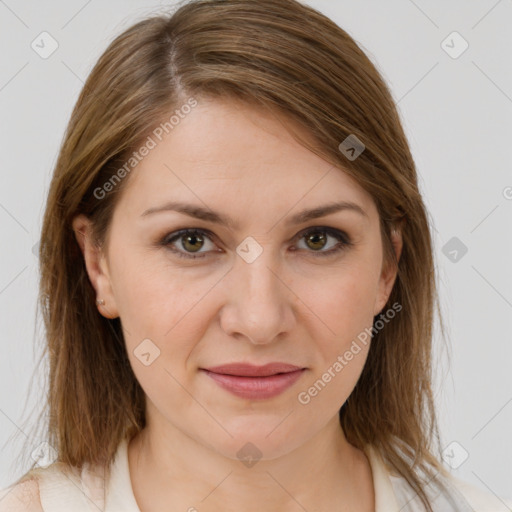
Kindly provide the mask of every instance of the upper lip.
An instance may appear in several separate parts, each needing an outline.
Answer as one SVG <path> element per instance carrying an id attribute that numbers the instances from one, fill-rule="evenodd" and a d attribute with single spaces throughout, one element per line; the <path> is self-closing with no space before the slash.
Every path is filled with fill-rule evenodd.
<path id="1" fill-rule="evenodd" d="M 304 369 L 301 367 L 290 364 L 281 362 L 273 362 L 260 366 L 244 363 L 233 363 L 216 366 L 205 369 L 211 372 L 222 374 L 238 376 L 247 376 L 258 377 L 274 375 L 280 373 L 287 373 Z"/>

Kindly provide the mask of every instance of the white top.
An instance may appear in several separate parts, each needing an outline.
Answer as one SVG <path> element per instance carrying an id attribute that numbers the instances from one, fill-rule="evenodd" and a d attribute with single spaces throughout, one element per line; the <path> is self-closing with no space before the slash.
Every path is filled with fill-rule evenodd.
<path id="1" fill-rule="evenodd" d="M 119 446 L 112 467 L 109 480 L 85 466 L 80 475 L 76 469 L 63 473 L 57 463 L 42 470 L 38 480 L 14 485 L 0 491 L 0 512 L 99 512 L 141 512 L 134 497 L 130 476 L 128 460 L 128 443 L 125 439 Z M 375 504 L 375 512 L 424 512 L 421 503 L 403 477 L 394 476 L 388 469 L 378 451 L 369 445 L 364 450 L 370 463 L 374 482 Z M 433 499 L 431 503 L 435 512 L 507 512 L 512 510 L 512 500 L 506 500 L 484 491 L 451 475 L 448 485 L 452 486 L 449 496 L 441 494 L 430 486 L 426 490 Z M 38 489 L 41 503 L 36 500 Z"/>

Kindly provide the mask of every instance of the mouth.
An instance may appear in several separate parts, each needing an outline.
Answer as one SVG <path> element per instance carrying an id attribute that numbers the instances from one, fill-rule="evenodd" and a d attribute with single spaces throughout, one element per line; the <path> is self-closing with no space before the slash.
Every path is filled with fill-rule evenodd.
<path id="1" fill-rule="evenodd" d="M 258 366 L 242 363 L 235 363 L 227 365 L 223 365 L 200 370 L 213 380 L 222 388 L 241 398 L 257 400 L 266 399 L 274 397 L 282 393 L 296 382 L 308 368 L 301 367 L 284 363 L 272 363 L 262 366 Z"/>
<path id="2" fill-rule="evenodd" d="M 303 369 L 302 367 L 282 362 L 274 362 L 263 365 L 255 365 L 247 363 L 236 362 L 207 368 L 204 370 L 219 374 L 246 377 L 265 377 L 283 373 L 288 373 Z"/>

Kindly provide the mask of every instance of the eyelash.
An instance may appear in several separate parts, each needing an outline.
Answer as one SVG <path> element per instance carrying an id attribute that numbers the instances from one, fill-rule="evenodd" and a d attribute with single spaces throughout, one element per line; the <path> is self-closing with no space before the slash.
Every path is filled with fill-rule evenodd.
<path id="1" fill-rule="evenodd" d="M 326 251 L 308 251 L 320 257 L 327 257 L 338 253 L 354 245 L 347 234 L 334 228 L 320 226 L 307 229 L 301 232 L 295 237 L 294 241 L 298 241 L 310 234 L 320 232 L 331 236 L 337 239 L 339 243 L 334 247 Z M 214 236 L 210 231 L 196 228 L 189 228 L 177 231 L 168 235 L 161 241 L 161 245 L 166 247 L 179 257 L 190 259 L 204 258 L 209 252 L 194 254 L 177 250 L 171 247 L 172 243 L 185 235 L 196 235 L 205 236 L 211 240 Z"/>

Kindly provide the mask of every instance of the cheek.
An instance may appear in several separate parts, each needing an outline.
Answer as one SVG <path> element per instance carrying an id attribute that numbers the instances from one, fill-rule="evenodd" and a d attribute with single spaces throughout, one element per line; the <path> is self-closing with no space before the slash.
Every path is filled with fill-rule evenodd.
<path id="1" fill-rule="evenodd" d="M 152 335 L 161 339 L 171 332 L 174 328 L 201 300 L 211 286 L 211 277 L 197 273 L 188 272 L 168 263 L 163 252 L 152 249 L 151 253 L 135 248 L 126 255 L 118 254 L 113 267 L 113 278 L 116 301 L 121 318 L 132 335 L 145 336 Z"/>
<path id="2" fill-rule="evenodd" d="M 373 322 L 373 302 L 375 295 L 375 282 L 370 272 L 364 273 L 361 268 L 360 271 L 340 272 L 325 286 L 309 290 L 308 298 L 316 315 L 312 321 L 316 327 L 309 327 L 314 343 L 311 374 L 299 391 L 297 399 L 301 406 L 323 410 L 328 415 L 334 415 L 350 395 L 360 376 L 366 361 L 371 342 L 371 329 Z"/>
<path id="3" fill-rule="evenodd" d="M 185 383 L 188 378 L 189 365 L 193 365 L 190 355 L 200 340 L 204 338 L 206 329 L 214 317 L 214 307 L 212 289 L 220 277 L 207 273 L 189 272 L 169 266 L 162 257 L 159 261 L 153 261 L 149 258 L 137 258 L 133 257 L 124 259 L 117 269 L 115 278 L 116 286 L 116 300 L 122 322 L 126 346 L 135 375 L 148 395 L 160 394 L 159 388 L 176 388 L 176 396 L 180 396 L 178 382 Z"/>
<path id="4" fill-rule="evenodd" d="M 189 363 L 193 365 L 190 356 L 199 341 L 203 338 L 209 312 L 207 302 L 204 298 L 212 284 L 208 285 L 209 279 L 191 283 L 190 278 L 167 269 L 153 267 L 149 264 L 138 271 L 126 274 L 131 278 L 124 280 L 122 304 L 119 310 L 123 323 L 125 341 L 132 368 L 138 381 L 148 397 L 155 405 L 158 410 L 167 410 L 170 402 L 180 410 L 191 405 L 191 399 L 181 386 L 190 389 Z"/>
<path id="5" fill-rule="evenodd" d="M 318 280 L 304 280 L 297 294 L 314 314 L 312 322 L 314 321 L 317 344 L 322 353 L 332 355 L 333 353 L 341 350 L 362 332 L 365 328 L 373 326 L 373 309 L 377 287 L 375 271 L 366 264 L 347 266 L 330 273 L 329 277 Z M 311 317 L 310 312 L 306 316 Z"/>

